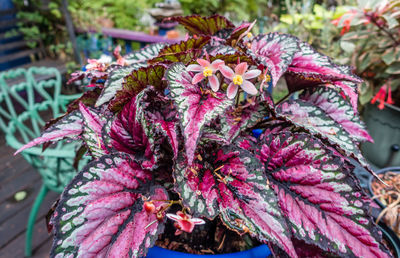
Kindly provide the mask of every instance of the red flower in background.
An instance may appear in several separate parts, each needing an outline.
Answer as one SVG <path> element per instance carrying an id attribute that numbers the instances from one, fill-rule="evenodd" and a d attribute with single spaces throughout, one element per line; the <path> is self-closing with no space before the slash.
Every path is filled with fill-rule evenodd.
<path id="1" fill-rule="evenodd" d="M 351 26 L 351 22 L 356 15 L 357 14 L 357 10 L 351 10 L 349 11 L 338 18 L 335 19 L 330 22 L 337 27 L 344 16 L 347 16 L 343 21 L 342 29 L 340 34 L 343 35 L 349 31 Z"/>
<path id="2" fill-rule="evenodd" d="M 394 102 L 392 99 L 391 93 L 391 89 L 390 82 L 388 82 L 386 86 L 386 84 L 381 87 L 377 93 L 373 98 L 371 101 L 371 104 L 375 104 L 375 103 L 378 99 L 380 103 L 378 106 L 379 109 L 383 109 L 384 108 L 386 93 L 387 95 L 386 103 L 390 104 L 394 104 Z"/>

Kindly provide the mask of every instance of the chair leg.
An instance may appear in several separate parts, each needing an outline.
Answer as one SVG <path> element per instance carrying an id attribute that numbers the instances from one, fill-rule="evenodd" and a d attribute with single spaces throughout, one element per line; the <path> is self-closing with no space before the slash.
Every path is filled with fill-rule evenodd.
<path id="1" fill-rule="evenodd" d="M 32 242 L 32 238 L 33 230 L 37 214 L 39 210 L 41 204 L 44 198 L 48 192 L 49 190 L 43 183 L 38 194 L 35 200 L 31 210 L 29 216 L 27 227 L 25 243 L 25 256 L 29 258 L 32 254 L 32 245 L 31 247 Z"/>

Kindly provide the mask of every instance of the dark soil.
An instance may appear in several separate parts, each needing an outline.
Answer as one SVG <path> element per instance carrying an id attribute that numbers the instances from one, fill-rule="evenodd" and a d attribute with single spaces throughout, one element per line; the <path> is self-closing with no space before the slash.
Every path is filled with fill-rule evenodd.
<path id="1" fill-rule="evenodd" d="M 206 221 L 207 224 L 195 226 L 193 232 L 189 233 L 184 232 L 180 235 L 176 236 L 175 233 L 176 229 L 171 221 L 167 221 L 165 231 L 156 242 L 157 246 L 176 251 L 194 254 L 219 254 L 237 252 L 252 248 L 261 244 L 261 243 L 251 237 L 247 234 L 242 235 L 242 236 L 235 232 L 230 230 L 220 222 L 218 217 L 212 221 Z"/>

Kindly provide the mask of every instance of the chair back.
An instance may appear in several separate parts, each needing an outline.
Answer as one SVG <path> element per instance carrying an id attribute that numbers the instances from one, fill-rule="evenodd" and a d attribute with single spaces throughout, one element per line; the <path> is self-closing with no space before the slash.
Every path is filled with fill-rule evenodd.
<path id="1" fill-rule="evenodd" d="M 20 136 L 22 141 L 26 143 L 40 135 L 41 130 L 48 118 L 60 116 L 60 106 L 59 101 L 61 86 L 61 76 L 59 72 L 56 68 L 32 67 L 28 69 L 18 69 L 5 71 L 0 73 L 0 128 L 3 132 L 7 133 L 9 123 L 13 123 Z"/>

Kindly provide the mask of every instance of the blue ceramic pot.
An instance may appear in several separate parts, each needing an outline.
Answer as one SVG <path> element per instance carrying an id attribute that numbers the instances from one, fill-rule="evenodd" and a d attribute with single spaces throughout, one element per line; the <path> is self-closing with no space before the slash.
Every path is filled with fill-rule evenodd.
<path id="1" fill-rule="evenodd" d="M 179 252 L 169 250 L 155 246 L 149 249 L 148 253 L 146 257 L 147 258 L 190 258 L 212 257 L 221 258 L 264 258 L 270 255 L 271 252 L 267 245 L 262 245 L 251 249 L 240 252 L 226 254 L 210 255 L 202 255 L 190 254 Z"/>

